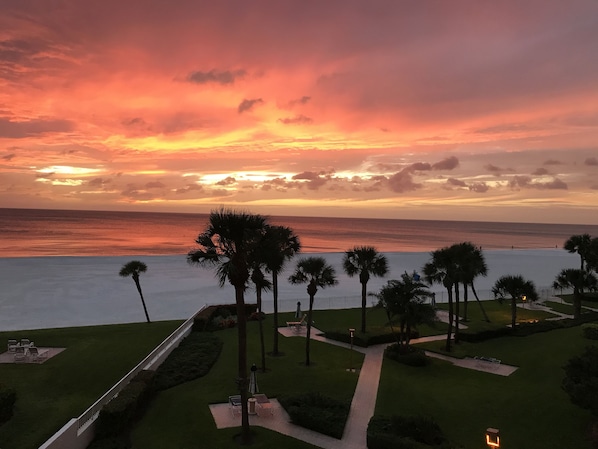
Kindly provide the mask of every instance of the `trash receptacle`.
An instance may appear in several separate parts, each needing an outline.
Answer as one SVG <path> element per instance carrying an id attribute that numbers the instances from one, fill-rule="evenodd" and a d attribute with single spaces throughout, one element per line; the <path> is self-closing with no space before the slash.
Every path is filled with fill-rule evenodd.
<path id="1" fill-rule="evenodd" d="M 248 412 L 250 415 L 254 415 L 257 414 L 256 409 L 256 399 L 254 398 L 249 398 L 248 401 Z"/>

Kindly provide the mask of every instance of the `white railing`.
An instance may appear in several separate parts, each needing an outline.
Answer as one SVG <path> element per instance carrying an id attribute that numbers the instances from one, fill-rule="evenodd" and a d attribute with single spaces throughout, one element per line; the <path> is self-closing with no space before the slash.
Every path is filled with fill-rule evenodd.
<path id="1" fill-rule="evenodd" d="M 208 306 L 204 305 L 199 311 L 189 318 L 171 334 L 145 358 L 109 390 L 77 418 L 72 420 L 39 448 L 42 449 L 62 449 L 66 447 L 71 448 L 85 448 L 93 436 L 93 432 L 90 437 L 87 431 L 97 418 L 103 406 L 116 396 L 130 381 L 133 377 L 143 370 L 159 366 L 179 343 L 186 336 L 190 333 L 195 317 Z M 76 440 L 85 433 L 81 439 L 81 443 Z M 76 434 L 72 427 L 76 425 Z"/>

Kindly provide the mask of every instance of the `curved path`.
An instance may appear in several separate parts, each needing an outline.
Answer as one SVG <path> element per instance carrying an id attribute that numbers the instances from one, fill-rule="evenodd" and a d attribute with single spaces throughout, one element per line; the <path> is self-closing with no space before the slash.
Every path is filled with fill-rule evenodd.
<path id="1" fill-rule="evenodd" d="M 374 414 L 383 359 L 384 350 L 387 345 L 382 344 L 365 348 L 353 346 L 353 349 L 365 355 L 352 401 L 342 440 L 339 440 L 290 423 L 290 418 L 282 406 L 275 399 L 271 399 L 273 414 L 265 411 L 258 415 L 250 415 L 250 426 L 261 426 L 326 449 L 367 449 L 367 428 L 369 421 Z M 462 359 L 426 352 L 430 356 L 442 359 L 464 368 L 472 369 L 498 375 L 507 376 L 513 373 L 517 367 L 471 359 Z M 241 424 L 239 416 L 233 416 L 227 404 L 211 404 L 210 409 L 215 421 L 217 428 L 237 427 Z M 320 331 L 312 327 L 312 339 L 343 347 L 350 348 L 349 344 L 327 339 L 320 335 Z M 298 332 L 289 327 L 278 329 L 284 337 L 305 337 L 305 330 Z M 412 339 L 412 343 L 445 340 L 446 334 Z"/>

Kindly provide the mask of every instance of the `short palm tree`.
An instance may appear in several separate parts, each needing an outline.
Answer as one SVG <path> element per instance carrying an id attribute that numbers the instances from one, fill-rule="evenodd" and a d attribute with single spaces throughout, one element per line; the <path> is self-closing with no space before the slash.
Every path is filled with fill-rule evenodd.
<path id="1" fill-rule="evenodd" d="M 564 244 L 564 249 L 571 253 L 577 253 L 580 257 L 581 261 L 581 265 L 580 269 L 583 270 L 585 269 L 585 262 L 589 252 L 591 245 L 592 237 L 588 234 L 572 235 Z"/>
<path id="2" fill-rule="evenodd" d="M 530 301 L 535 301 L 539 298 L 534 284 L 532 281 L 526 280 L 520 275 L 506 275 L 499 278 L 495 283 L 492 289 L 495 298 L 501 301 L 509 297 L 511 301 L 511 325 L 513 329 L 515 329 L 517 312 L 517 301 L 525 300 Z"/>
<path id="3" fill-rule="evenodd" d="M 413 328 L 420 324 L 434 322 L 436 315 L 435 311 L 432 305 L 424 303 L 432 295 L 427 286 L 422 282 L 416 280 L 406 272 L 401 276 L 401 280 L 389 280 L 376 296 L 378 297 L 380 306 L 384 307 L 388 317 L 392 333 L 392 318 L 396 316 L 399 320 L 400 332 L 397 342 L 400 346 L 404 343 L 406 347 L 409 347 L 412 327 Z"/>
<path id="4" fill-rule="evenodd" d="M 131 276 L 140 295 L 147 322 L 150 323 L 150 320 L 140 284 L 140 273 L 145 273 L 147 270 L 147 265 L 142 262 L 137 260 L 133 260 L 123 265 L 119 273 L 120 277 L 127 277 Z"/>
<path id="5" fill-rule="evenodd" d="M 388 271 L 388 263 L 386 257 L 378 253 L 374 247 L 368 246 L 357 246 L 345 252 L 343 260 L 343 269 L 350 278 L 359 273 L 359 280 L 361 284 L 362 309 L 361 318 L 361 332 L 366 333 L 366 310 L 367 284 L 371 276 L 384 277 Z"/>
<path id="6" fill-rule="evenodd" d="M 553 284 L 553 288 L 558 289 L 569 288 L 573 288 L 574 319 L 579 319 L 581 315 L 583 294 L 584 290 L 595 291 L 598 289 L 598 280 L 594 274 L 583 269 L 563 269 L 557 276 Z"/>
<path id="7" fill-rule="evenodd" d="M 329 265 L 323 257 L 308 257 L 298 261 L 294 272 L 289 278 L 289 282 L 293 284 L 301 284 L 308 283 L 307 290 L 309 297 L 309 309 L 307 319 L 306 350 L 306 366 L 310 366 L 310 339 L 313 311 L 313 305 L 315 296 L 318 288 L 324 288 L 338 284 L 336 277 L 335 271 L 333 267 Z"/>
<path id="8" fill-rule="evenodd" d="M 227 280 L 234 287 L 237 312 L 238 342 L 238 386 L 241 397 L 242 415 L 242 429 L 241 436 L 242 444 L 249 444 L 251 438 L 247 403 L 248 395 L 247 344 L 247 321 L 244 298 L 244 294 L 250 275 L 250 262 L 255 259 L 254 254 L 256 249 L 263 237 L 267 223 L 265 217 L 227 209 L 221 209 L 210 213 L 208 225 L 195 241 L 200 246 L 187 254 L 187 261 L 194 265 L 215 267 L 220 286 L 224 286 Z"/>
<path id="9" fill-rule="evenodd" d="M 262 245 L 260 245 L 261 257 L 268 272 L 272 273 L 273 313 L 273 346 L 272 355 L 276 356 L 280 354 L 279 348 L 278 317 L 278 274 L 283 270 L 285 263 L 294 257 L 301 249 L 301 245 L 298 236 L 294 234 L 293 229 L 283 226 L 267 226 Z"/>
<path id="10" fill-rule="evenodd" d="M 482 250 L 474 245 L 470 242 L 463 242 L 452 246 L 457 253 L 457 258 L 460 265 L 460 280 L 463 285 L 463 320 L 468 321 L 468 289 L 471 288 L 478 303 L 485 320 L 489 322 L 488 317 L 474 287 L 474 281 L 477 276 L 486 276 L 488 271 L 484 256 Z"/>

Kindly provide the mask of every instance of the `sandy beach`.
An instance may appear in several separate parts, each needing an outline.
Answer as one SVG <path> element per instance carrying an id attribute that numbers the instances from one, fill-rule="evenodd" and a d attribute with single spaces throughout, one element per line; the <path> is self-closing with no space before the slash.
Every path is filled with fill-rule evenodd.
<path id="1" fill-rule="evenodd" d="M 0 258 L 0 331 L 136 322 L 145 320 L 139 295 L 131 278 L 120 278 L 117 274 L 124 263 L 137 259 L 147 263 L 148 270 L 140 279 L 150 316 L 152 320 L 185 319 L 206 304 L 230 303 L 234 301 L 234 290 L 230 285 L 220 288 L 212 270 L 188 265 L 184 255 L 172 256 L 54 257 Z M 476 280 L 476 287 L 482 299 L 490 298 L 489 291 L 498 277 L 508 274 L 520 274 L 533 281 L 538 289 L 546 294 L 555 277 L 562 268 L 578 267 L 580 258 L 561 249 L 544 250 L 493 250 L 484 252 L 489 270 L 488 277 Z M 342 253 L 320 253 L 337 271 L 339 285 L 317 292 L 315 308 L 335 308 L 356 307 L 360 305 L 360 285 L 357 277 L 349 278 L 342 271 Z M 386 253 L 389 261 L 390 273 L 385 279 L 373 278 L 368 285 L 368 291 L 376 292 L 389 279 L 397 278 L 404 272 L 419 271 L 430 257 L 428 252 Z M 296 260 L 289 262 L 287 270 L 279 276 L 280 311 L 294 311 L 299 300 L 306 309 L 308 300 L 304 285 L 290 285 L 286 280 L 295 265 Z M 272 311 L 272 293 L 264 293 L 264 311 Z M 250 287 L 246 294 L 246 302 L 255 302 L 255 293 Z M 442 288 L 435 286 L 431 290 L 437 292 L 437 300 L 442 300 L 444 293 Z"/>

